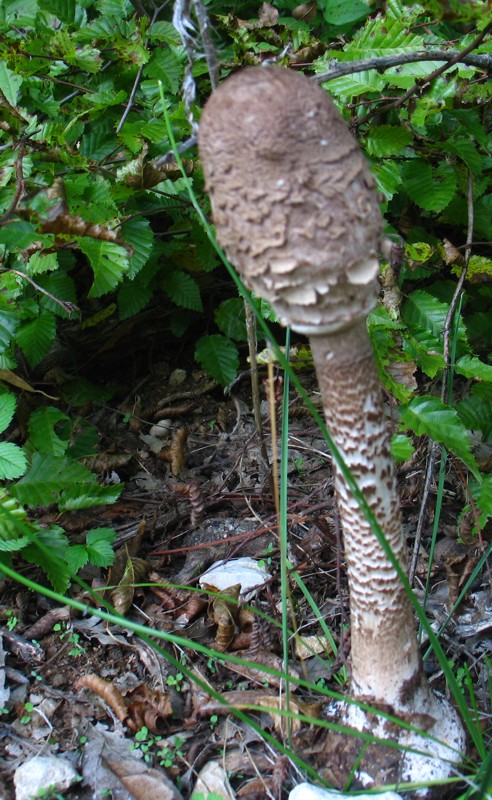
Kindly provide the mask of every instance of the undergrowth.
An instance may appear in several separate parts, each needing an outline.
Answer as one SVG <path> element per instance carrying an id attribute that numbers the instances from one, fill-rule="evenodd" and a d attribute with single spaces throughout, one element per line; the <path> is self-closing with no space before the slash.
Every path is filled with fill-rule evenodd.
<path id="1" fill-rule="evenodd" d="M 138 15 L 128 0 L 33 0 L 28 3 L 6 0 L 0 12 L 0 253 L 0 432 L 0 570 L 33 590 L 136 631 L 146 641 L 169 640 L 188 651 L 194 647 L 187 639 L 150 631 L 106 610 L 96 612 L 65 594 L 87 561 L 101 568 L 112 564 L 115 532 L 105 527 L 86 531 L 85 543 L 73 545 L 61 525 L 43 526 L 38 520 L 40 509 L 53 506 L 59 514 L 116 502 L 123 488 L 114 470 L 103 485 L 93 464 L 101 443 L 99 433 L 85 418 L 86 404 L 104 404 L 121 393 L 121 386 L 103 381 L 72 354 L 55 373 L 56 354 L 79 337 L 98 353 L 101 339 L 115 335 L 131 320 L 156 309 L 163 321 L 160 335 L 177 342 L 192 338 L 196 361 L 224 388 L 237 377 L 247 336 L 243 306 L 208 223 L 209 210 L 195 149 L 178 154 L 190 133 L 190 120 L 211 90 L 206 64 L 197 58 L 191 66 L 199 97 L 191 106 L 180 96 L 190 56 L 164 7 Z M 379 8 L 363 2 L 316 3 L 306 17 L 295 16 L 296 2 L 280 0 L 271 19 L 247 7 L 226 14 L 220 3 L 209 3 L 222 77 L 236 67 L 273 58 L 294 69 L 298 63 L 329 92 L 359 138 L 377 181 L 394 253 L 383 265 L 382 302 L 368 320 L 382 381 L 394 411 L 393 454 L 398 461 L 410 461 L 422 436 L 434 442 L 441 469 L 435 502 L 434 541 L 437 535 L 449 464 L 462 476 L 458 533 L 481 546 L 479 561 L 460 591 L 455 609 L 483 567 L 490 550 L 484 533 L 492 515 L 492 361 L 490 225 L 492 201 L 490 186 L 490 88 L 483 63 L 470 57 L 490 57 L 487 3 L 408 3 L 392 0 Z M 492 782 L 492 758 L 469 672 L 456 676 L 439 642 L 445 628 L 435 632 L 402 574 L 419 619 L 466 724 L 476 755 L 460 778 L 460 798 L 486 798 Z M 283 428 L 279 526 L 282 544 L 282 623 L 285 660 L 292 640 L 286 573 L 309 602 L 326 637 L 332 636 L 316 603 L 287 557 L 287 490 L 288 436 Z M 282 354 L 264 319 L 275 322 L 270 310 L 240 289 L 256 313 L 261 339 L 269 339 L 290 383 L 304 393 L 289 357 L 290 344 Z M 445 69 L 442 59 L 397 62 L 415 51 L 467 51 L 471 53 Z M 257 730 L 312 778 L 316 777 L 288 743 Z M 25 577 L 17 568 L 26 562 L 42 568 L 53 589 Z M 330 450 L 363 506 L 364 500 L 325 430 Z M 395 57 L 392 67 L 375 70 L 358 62 Z M 331 690 L 296 681 L 310 691 L 332 694 Z M 191 681 L 197 676 L 179 661 L 177 665 Z M 336 69 L 352 64 L 353 71 L 336 76 Z M 287 705 L 279 714 L 299 717 Z M 162 163 L 159 157 L 173 151 L 175 156 Z M 296 679 L 281 672 L 287 686 Z M 214 650 L 196 648 L 213 659 Z M 288 419 L 286 396 L 283 419 Z"/>

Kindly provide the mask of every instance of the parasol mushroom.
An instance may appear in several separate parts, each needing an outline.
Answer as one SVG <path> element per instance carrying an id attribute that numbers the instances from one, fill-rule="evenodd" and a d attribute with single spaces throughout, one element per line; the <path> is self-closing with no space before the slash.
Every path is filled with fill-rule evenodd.
<path id="1" fill-rule="evenodd" d="M 383 224 L 373 178 L 354 138 L 326 92 L 304 76 L 278 67 L 245 69 L 226 80 L 208 100 L 200 122 L 199 147 L 218 240 L 250 289 L 270 301 L 283 323 L 309 336 L 329 431 L 364 495 L 402 568 L 406 568 L 406 548 L 380 385 L 365 320 L 377 302 L 380 246 Z M 393 769 L 387 780 L 439 780 L 448 776 L 464 745 L 463 728 L 452 705 L 432 692 L 424 676 L 411 603 L 394 568 L 339 471 L 335 469 L 335 483 L 344 537 L 350 593 L 351 627 L 351 696 L 399 717 L 418 728 L 424 728 L 442 744 L 363 713 L 358 706 L 345 702 L 339 710 L 347 724 L 401 743 L 407 751 L 392 751 Z M 373 761 L 372 781 L 377 784 L 388 765 Z M 428 755 L 408 753 L 412 746 Z"/>

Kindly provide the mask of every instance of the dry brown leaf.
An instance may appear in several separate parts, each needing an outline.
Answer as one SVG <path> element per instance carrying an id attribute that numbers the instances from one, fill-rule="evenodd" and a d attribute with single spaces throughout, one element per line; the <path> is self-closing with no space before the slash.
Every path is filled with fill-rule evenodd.
<path id="1" fill-rule="evenodd" d="M 172 697 L 172 693 L 169 691 L 154 690 L 145 684 L 139 684 L 127 693 L 125 697 L 129 713 L 134 724 L 136 731 L 145 726 L 152 733 L 162 733 L 163 729 L 162 721 L 166 721 L 175 715 L 176 710 L 173 706 Z"/>
<path id="2" fill-rule="evenodd" d="M 180 476 L 185 464 L 185 449 L 189 433 L 189 429 L 184 427 L 177 430 L 169 446 L 162 448 L 159 454 L 159 459 L 167 461 L 171 464 L 171 472 L 174 477 L 178 477 Z"/>
<path id="3" fill-rule="evenodd" d="M 115 609 L 119 614 L 124 615 L 132 605 L 135 591 L 135 587 L 146 575 L 148 568 L 148 564 L 145 560 L 134 557 L 128 557 L 126 562 L 123 574 L 117 585 L 110 593 L 111 601 Z M 110 585 L 112 572 L 111 571 L 107 580 Z"/>
<path id="4" fill-rule="evenodd" d="M 218 626 L 215 638 L 215 643 L 216 649 L 220 652 L 226 652 L 235 636 L 238 616 L 238 601 L 241 588 L 241 584 L 236 584 L 222 591 L 218 592 L 210 601 L 208 612 L 209 618 Z M 206 584 L 202 587 L 208 591 L 218 591 L 213 587 Z"/>
<path id="5" fill-rule="evenodd" d="M 136 800 L 184 800 L 182 795 L 162 770 L 153 769 L 148 767 L 143 763 L 133 759 L 129 762 L 125 760 L 118 761 L 103 759 L 105 766 L 116 775 L 123 785 Z"/>
<path id="6" fill-rule="evenodd" d="M 111 683 L 94 674 L 88 674 L 80 677 L 75 683 L 75 688 L 80 689 L 85 687 L 90 689 L 100 697 L 114 712 L 119 720 L 133 730 L 138 730 L 132 727 L 128 709 L 125 699 L 119 690 Z"/>

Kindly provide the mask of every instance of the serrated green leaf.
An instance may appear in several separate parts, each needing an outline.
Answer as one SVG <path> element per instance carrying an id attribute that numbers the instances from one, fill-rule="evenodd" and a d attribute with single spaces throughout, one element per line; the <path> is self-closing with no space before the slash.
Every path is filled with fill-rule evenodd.
<path id="1" fill-rule="evenodd" d="M 198 285 L 192 276 L 184 272 L 176 271 L 169 274 L 163 281 L 163 287 L 170 298 L 177 306 L 196 311 L 202 311 L 203 309 Z"/>
<path id="2" fill-rule="evenodd" d="M 56 332 L 56 319 L 50 312 L 42 312 L 37 318 L 24 324 L 18 329 L 17 336 L 17 342 L 27 359 L 31 367 L 37 366 L 48 353 L 54 341 Z"/>
<path id="3" fill-rule="evenodd" d="M 128 279 L 134 278 L 145 264 L 153 250 L 154 244 L 154 235 L 149 220 L 138 217 L 134 217 L 123 224 L 121 231 L 123 239 L 132 247 L 133 253 L 129 259 Z"/>
<path id="4" fill-rule="evenodd" d="M 63 593 L 67 590 L 70 582 L 70 571 L 66 563 L 66 555 L 68 548 L 68 540 L 63 530 L 56 525 L 49 529 L 37 529 L 36 534 L 36 541 L 28 546 L 23 552 L 23 557 L 27 560 L 40 566 L 47 575 L 56 591 Z"/>
<path id="5" fill-rule="evenodd" d="M 90 485 L 84 484 L 84 486 L 76 485 L 68 485 L 63 490 L 60 498 L 58 502 L 58 506 L 61 511 L 73 511 L 83 509 L 92 508 L 108 504 L 113 504 L 119 497 L 123 489 L 123 484 L 119 484 L 104 486 L 94 483 Z"/>
<path id="6" fill-rule="evenodd" d="M 125 320 L 135 315 L 149 303 L 153 295 L 153 289 L 152 285 L 144 285 L 138 278 L 133 281 L 126 281 L 121 287 L 118 292 L 118 300 L 119 316 L 120 320 Z"/>
<path id="7" fill-rule="evenodd" d="M 489 516 L 492 516 L 492 475 L 483 475 L 480 483 L 472 485 L 472 493 L 475 501 L 480 510 Z"/>
<path id="8" fill-rule="evenodd" d="M 244 307 L 244 300 L 241 298 L 231 298 L 222 302 L 215 312 L 215 320 L 217 325 L 227 338 L 239 341 L 247 341 L 247 336 Z"/>
<path id="9" fill-rule="evenodd" d="M 0 244 L 5 244 L 7 247 L 22 250 L 26 248 L 35 241 L 39 240 L 40 236 L 31 223 L 24 221 L 14 221 L 4 225 L 0 229 Z"/>
<path id="10" fill-rule="evenodd" d="M 101 240 L 90 239 L 86 237 L 78 237 L 77 241 L 79 249 L 87 256 L 94 273 L 94 281 L 89 293 L 89 297 L 98 297 L 114 289 L 121 281 L 129 266 L 127 252 L 123 247 L 114 243 Z"/>
<path id="11" fill-rule="evenodd" d="M 402 182 L 409 197 L 421 208 L 427 211 L 440 212 L 450 203 L 456 189 L 457 179 L 453 166 L 444 162 L 435 167 L 419 159 L 415 159 L 404 165 L 402 173 Z"/>
<path id="12" fill-rule="evenodd" d="M 195 351 L 195 358 L 210 375 L 218 380 L 220 384 L 225 386 L 231 383 L 236 376 L 239 364 L 239 359 L 237 349 L 233 343 L 224 336 L 218 334 L 214 334 L 209 336 L 204 336 L 197 341 Z"/>
<path id="13" fill-rule="evenodd" d="M 402 308 L 402 316 L 409 327 L 414 333 L 422 332 L 428 336 L 432 334 L 435 346 L 440 346 L 446 322 L 446 318 L 449 311 L 449 305 L 424 290 L 418 289 L 410 293 Z M 460 316 L 458 327 L 458 339 L 466 344 L 467 339 L 465 326 Z"/>
<path id="14" fill-rule="evenodd" d="M 14 107 L 16 106 L 19 98 L 19 91 L 24 79 L 10 70 L 3 60 L 0 60 L 0 88 L 9 104 Z"/>
<path id="15" fill-rule="evenodd" d="M 370 10 L 369 5 L 361 0 L 350 0 L 350 3 L 345 0 L 326 0 L 324 7 L 324 15 L 327 22 L 333 25 L 339 26 L 343 26 L 362 19 L 369 14 Z"/>
<path id="16" fill-rule="evenodd" d="M 460 418 L 467 429 L 476 432 L 482 432 L 485 441 L 492 439 L 492 398 L 483 397 L 473 394 L 457 403 L 456 408 Z"/>
<path id="17" fill-rule="evenodd" d="M 72 24 L 75 20 L 76 5 L 75 0 L 39 0 L 40 8 L 52 14 L 62 21 L 68 24 Z"/>
<path id="18" fill-rule="evenodd" d="M 184 73 L 184 67 L 180 58 L 174 50 L 170 47 L 166 48 L 159 48 L 154 51 L 151 59 L 144 69 L 144 75 L 162 81 L 166 90 L 174 94 L 178 92 Z"/>
<path id="19" fill-rule="evenodd" d="M 4 351 L 10 344 L 11 339 L 16 329 L 19 322 L 18 315 L 6 310 L 0 309 L 0 353 Z"/>
<path id="20" fill-rule="evenodd" d="M 39 453 L 34 453 L 30 468 L 26 475 L 15 484 L 9 487 L 12 494 L 22 503 L 32 507 L 37 505 L 48 506 L 58 501 L 63 490 L 71 488 L 75 485 L 93 483 L 94 477 L 90 471 L 82 465 L 74 461 L 67 459 Z"/>
<path id="21" fill-rule="evenodd" d="M 116 538 L 116 533 L 113 529 L 107 528 L 99 528 L 88 531 L 86 536 L 87 546 L 87 552 L 91 563 L 96 566 L 103 567 L 108 567 L 114 562 L 115 554 L 112 545 Z"/>
<path id="22" fill-rule="evenodd" d="M 68 547 L 68 548 L 65 554 L 65 558 L 67 566 L 71 573 L 77 574 L 80 569 L 88 563 L 89 557 L 86 547 L 83 545 L 79 544 Z"/>
<path id="23" fill-rule="evenodd" d="M 398 154 L 404 150 L 413 140 L 413 135 L 409 130 L 401 126 L 387 125 L 381 125 L 369 128 L 366 136 L 363 141 L 369 155 L 377 157 L 385 157 Z"/>
<path id="24" fill-rule="evenodd" d="M 68 429 L 66 438 L 61 438 L 55 430 L 55 426 L 61 422 L 65 423 L 70 422 L 69 417 L 58 409 L 50 406 L 46 406 L 38 409 L 32 413 L 29 422 L 30 442 L 34 449 L 39 452 L 59 457 L 63 456 L 69 444 L 69 431 Z"/>
<path id="25" fill-rule="evenodd" d="M 16 479 L 23 475 L 27 467 L 27 460 L 24 452 L 20 447 L 13 443 L 9 442 L 0 442 L 0 480 L 9 480 Z"/>
<path id="26" fill-rule="evenodd" d="M 403 434 L 395 434 L 392 438 L 390 444 L 390 450 L 393 457 L 397 462 L 403 462 L 409 460 L 415 451 L 415 448 L 411 439 Z"/>
<path id="27" fill-rule="evenodd" d="M 486 364 L 477 357 L 469 355 L 465 355 L 458 359 L 455 365 L 455 371 L 460 374 L 468 378 L 484 381 L 492 382 L 492 366 L 487 364 Z"/>
<path id="28" fill-rule="evenodd" d="M 403 424 L 413 430 L 416 435 L 420 436 L 424 435 L 443 445 L 461 459 L 477 476 L 479 473 L 478 466 L 471 452 L 471 446 L 466 429 L 462 423 L 456 411 L 443 403 L 440 399 L 430 396 L 420 396 L 412 399 L 402 413 L 401 418 Z"/>
<path id="29" fill-rule="evenodd" d="M 14 395 L 8 392 L 0 393 L 0 434 L 10 425 L 14 415 L 16 407 L 16 399 Z"/>
<path id="30" fill-rule="evenodd" d="M 58 265 L 57 254 L 55 253 L 44 254 L 37 252 L 30 257 L 28 263 L 31 276 L 32 275 L 39 275 L 57 269 Z"/>

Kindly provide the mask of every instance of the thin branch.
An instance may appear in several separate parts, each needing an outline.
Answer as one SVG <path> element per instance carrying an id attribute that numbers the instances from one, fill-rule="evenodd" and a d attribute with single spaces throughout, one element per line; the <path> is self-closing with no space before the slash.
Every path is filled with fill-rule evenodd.
<path id="1" fill-rule="evenodd" d="M 10 274 L 15 274 L 28 282 L 39 292 L 45 295 L 52 301 L 58 305 L 71 317 L 74 312 L 80 313 L 79 307 L 69 301 L 61 300 L 42 287 L 26 274 L 16 269 L 11 269 L 7 270 L 0 267 L 0 271 L 6 272 Z"/>
<path id="2" fill-rule="evenodd" d="M 128 116 L 133 106 L 134 100 L 141 78 L 144 66 L 144 64 L 141 64 L 137 72 L 131 92 L 124 112 L 116 129 L 116 133 L 119 133 L 123 127 Z M 165 3 L 155 9 L 152 17 L 150 21 L 150 27 L 156 21 L 160 12 L 165 7 Z M 146 39 L 144 45 L 146 46 L 148 39 Z"/>
<path id="3" fill-rule="evenodd" d="M 372 58 L 348 62 L 338 63 L 334 58 L 334 64 L 327 72 L 316 75 L 311 79 L 318 83 L 324 83 L 346 75 L 374 69 L 381 72 L 395 66 L 422 61 L 443 61 L 447 62 L 446 70 L 453 63 L 462 63 L 482 69 L 487 72 L 492 72 L 492 54 L 467 54 L 468 47 L 466 51 L 427 50 Z"/>
<path id="4" fill-rule="evenodd" d="M 459 51 L 446 63 L 424 78 L 418 79 L 413 84 L 404 94 L 385 105 L 379 105 L 376 112 L 379 114 L 401 107 L 413 94 L 421 94 L 424 88 L 430 86 L 434 80 L 457 63 L 462 59 L 470 55 L 471 51 L 477 48 L 481 43 L 492 26 L 489 25 L 474 39 L 468 47 L 461 51 Z M 357 126 L 367 122 L 371 117 L 373 113 L 372 111 L 354 121 Z"/>

